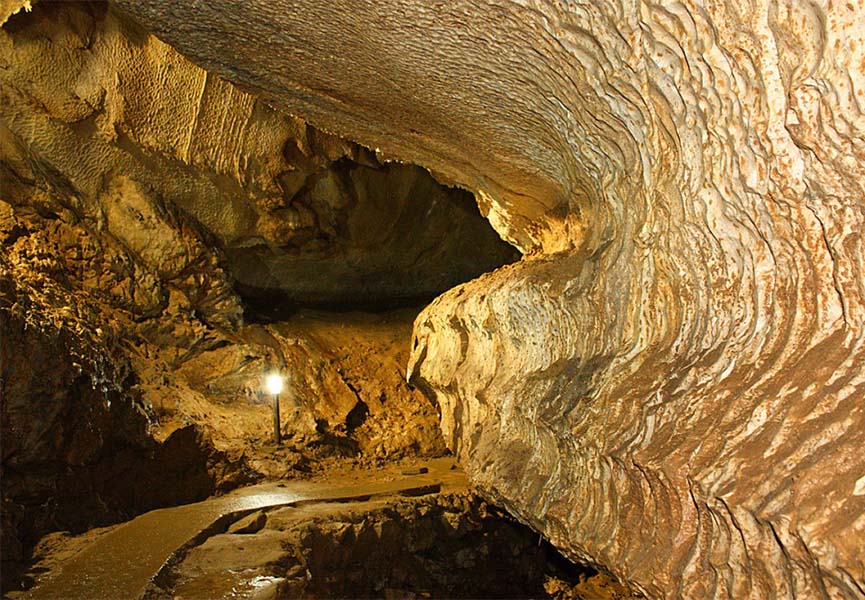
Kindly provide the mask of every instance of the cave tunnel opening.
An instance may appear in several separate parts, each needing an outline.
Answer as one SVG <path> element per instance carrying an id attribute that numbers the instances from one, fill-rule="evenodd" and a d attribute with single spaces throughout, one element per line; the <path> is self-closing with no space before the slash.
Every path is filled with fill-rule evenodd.
<path id="1" fill-rule="evenodd" d="M 440 293 L 522 258 L 515 248 L 501 239 L 481 213 L 471 192 L 440 184 L 426 169 L 410 164 L 380 162 L 372 151 L 352 144 L 348 155 L 328 156 L 333 140 L 322 142 L 320 133 L 309 127 L 306 154 L 290 139 L 282 151 L 293 170 L 280 176 L 282 197 L 265 205 L 253 231 L 222 246 L 224 265 L 244 313 L 229 339 L 207 351 L 208 362 L 190 376 L 195 386 L 206 389 L 209 399 L 228 407 L 265 406 L 273 401 L 256 386 L 258 373 L 279 372 L 286 380 L 286 389 L 279 400 L 285 444 L 303 455 L 295 469 L 304 470 L 312 448 L 313 464 L 330 455 L 358 461 L 400 459 L 410 455 L 435 456 L 445 451 L 438 424 L 440 414 L 434 395 L 405 381 L 414 319 Z M 259 431 L 256 439 L 266 440 L 266 433 Z"/>
<path id="2" fill-rule="evenodd" d="M 245 322 L 273 322 L 290 316 L 299 309 L 315 309 L 338 312 L 360 311 L 378 313 L 395 309 L 420 308 L 440 294 L 479 275 L 519 260 L 521 253 L 500 238 L 480 212 L 473 196 L 468 191 L 439 184 L 425 168 L 397 163 L 379 163 L 372 153 L 361 150 L 363 163 L 344 157 L 308 174 L 290 190 L 294 192 L 274 213 L 279 220 L 278 244 L 266 239 L 246 240 L 226 248 L 229 270 L 235 281 L 235 290 L 243 300 Z"/>
<path id="3" fill-rule="evenodd" d="M 311 448 L 316 461 L 331 455 L 360 462 L 399 459 L 412 455 L 433 456 L 446 452 L 438 424 L 440 413 L 434 394 L 405 380 L 414 320 L 420 311 L 440 293 L 522 258 L 515 248 L 501 239 L 481 213 L 471 192 L 440 184 L 426 169 L 410 164 L 380 162 L 374 153 L 355 145 L 347 157 L 329 158 L 326 143 L 317 143 L 314 129 L 305 155 L 291 139 L 282 151 L 295 170 L 281 176 L 282 198 L 269 204 L 254 233 L 224 245 L 225 266 L 243 308 L 243 321 L 233 333 L 232 345 L 213 349 L 222 356 L 203 368 L 196 383 L 207 389 L 211 399 L 219 398 L 221 388 L 228 391 L 219 402 L 234 407 L 237 378 L 255 379 L 256 371 L 282 373 L 287 387 L 276 404 L 285 417 L 278 438 L 304 456 L 296 468 L 304 470 Z M 221 360 L 237 363 L 238 348 L 259 346 L 263 339 L 268 347 L 264 353 L 251 350 L 233 377 L 218 372 Z M 273 401 L 267 395 L 248 388 L 248 402 L 260 408 Z"/>

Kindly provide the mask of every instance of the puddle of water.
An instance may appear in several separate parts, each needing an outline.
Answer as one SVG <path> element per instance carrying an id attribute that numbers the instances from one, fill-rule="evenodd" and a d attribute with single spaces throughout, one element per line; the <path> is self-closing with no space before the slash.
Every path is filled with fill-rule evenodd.
<path id="1" fill-rule="evenodd" d="M 272 589 L 275 593 L 277 587 L 284 579 L 279 577 L 259 575 L 254 571 L 232 571 L 205 575 L 177 586 L 173 592 L 176 597 L 188 599 L 199 599 L 231 600 L 241 598 L 264 597 L 272 596 L 266 592 Z"/>

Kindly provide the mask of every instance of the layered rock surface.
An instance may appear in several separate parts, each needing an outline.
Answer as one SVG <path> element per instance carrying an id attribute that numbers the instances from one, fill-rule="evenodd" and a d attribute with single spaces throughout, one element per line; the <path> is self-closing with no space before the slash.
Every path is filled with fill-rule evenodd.
<path id="1" fill-rule="evenodd" d="M 863 229 L 865 218 L 865 8 L 862 4 L 781 1 L 572 3 L 539 1 L 334 3 L 281 2 L 120 2 L 121 6 L 194 60 L 291 112 L 398 159 L 415 162 L 476 192 L 492 225 L 531 257 L 443 295 L 417 319 L 410 375 L 436 393 L 446 436 L 476 482 L 573 556 L 601 563 L 652 596 L 725 597 L 861 596 L 865 591 L 865 306 Z"/>
<path id="2" fill-rule="evenodd" d="M 516 251 L 500 240 L 478 213 L 469 193 L 442 187 L 422 169 L 398 164 L 383 165 L 373 152 L 310 127 L 302 120 L 278 113 L 261 100 L 198 67 L 127 20 L 117 18 L 104 4 L 47 5 L 11 17 L 0 39 L 2 65 L 4 195 L 12 204 L 60 204 L 90 226 L 108 233 L 166 280 L 177 280 L 204 266 L 193 264 L 199 251 L 174 230 L 181 225 L 224 258 L 243 294 L 311 305 L 408 304 L 430 298 L 450 287 L 518 257 Z M 223 317 L 235 321 L 227 307 L 220 307 Z"/>

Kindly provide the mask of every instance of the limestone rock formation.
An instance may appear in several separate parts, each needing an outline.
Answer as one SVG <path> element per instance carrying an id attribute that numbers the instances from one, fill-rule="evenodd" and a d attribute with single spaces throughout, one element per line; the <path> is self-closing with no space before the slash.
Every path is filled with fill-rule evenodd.
<path id="1" fill-rule="evenodd" d="M 446 437 L 478 484 L 574 557 L 601 563 L 652 597 L 725 597 L 862 596 L 865 590 L 865 270 L 865 9 L 861 2 L 723 1 L 600 2 L 506 1 L 271 2 L 118 0 L 118 5 L 201 65 L 316 125 L 378 150 L 376 155 L 414 162 L 475 192 L 490 223 L 529 257 L 442 295 L 417 319 L 410 375 L 433 391 L 440 404 Z"/>
<path id="2" fill-rule="evenodd" d="M 479 216 L 469 193 L 444 188 L 419 167 L 380 164 L 373 152 L 307 126 L 302 120 L 278 113 L 264 102 L 194 65 L 130 21 L 119 18 L 103 4 L 48 5 L 11 17 L 2 36 L 3 163 L 6 170 L 4 195 L 12 204 L 35 203 L 33 186 L 44 196 L 39 202 L 50 205 L 54 195 L 80 220 L 114 237 L 167 280 L 188 276 L 203 244 L 225 253 L 228 268 L 244 294 L 308 304 L 410 303 L 431 298 L 450 287 L 518 257 Z M 181 225 L 197 233 L 199 249 L 173 230 Z M 226 306 L 221 317 L 236 320 Z"/>

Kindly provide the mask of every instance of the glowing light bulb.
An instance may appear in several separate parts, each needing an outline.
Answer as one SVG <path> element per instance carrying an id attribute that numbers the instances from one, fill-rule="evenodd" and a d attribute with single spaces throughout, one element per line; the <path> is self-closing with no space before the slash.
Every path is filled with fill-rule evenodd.
<path id="1" fill-rule="evenodd" d="M 268 375 L 266 379 L 266 387 L 269 393 L 273 395 L 277 395 L 282 391 L 283 385 L 283 379 L 281 375 L 277 373 L 273 373 Z"/>

